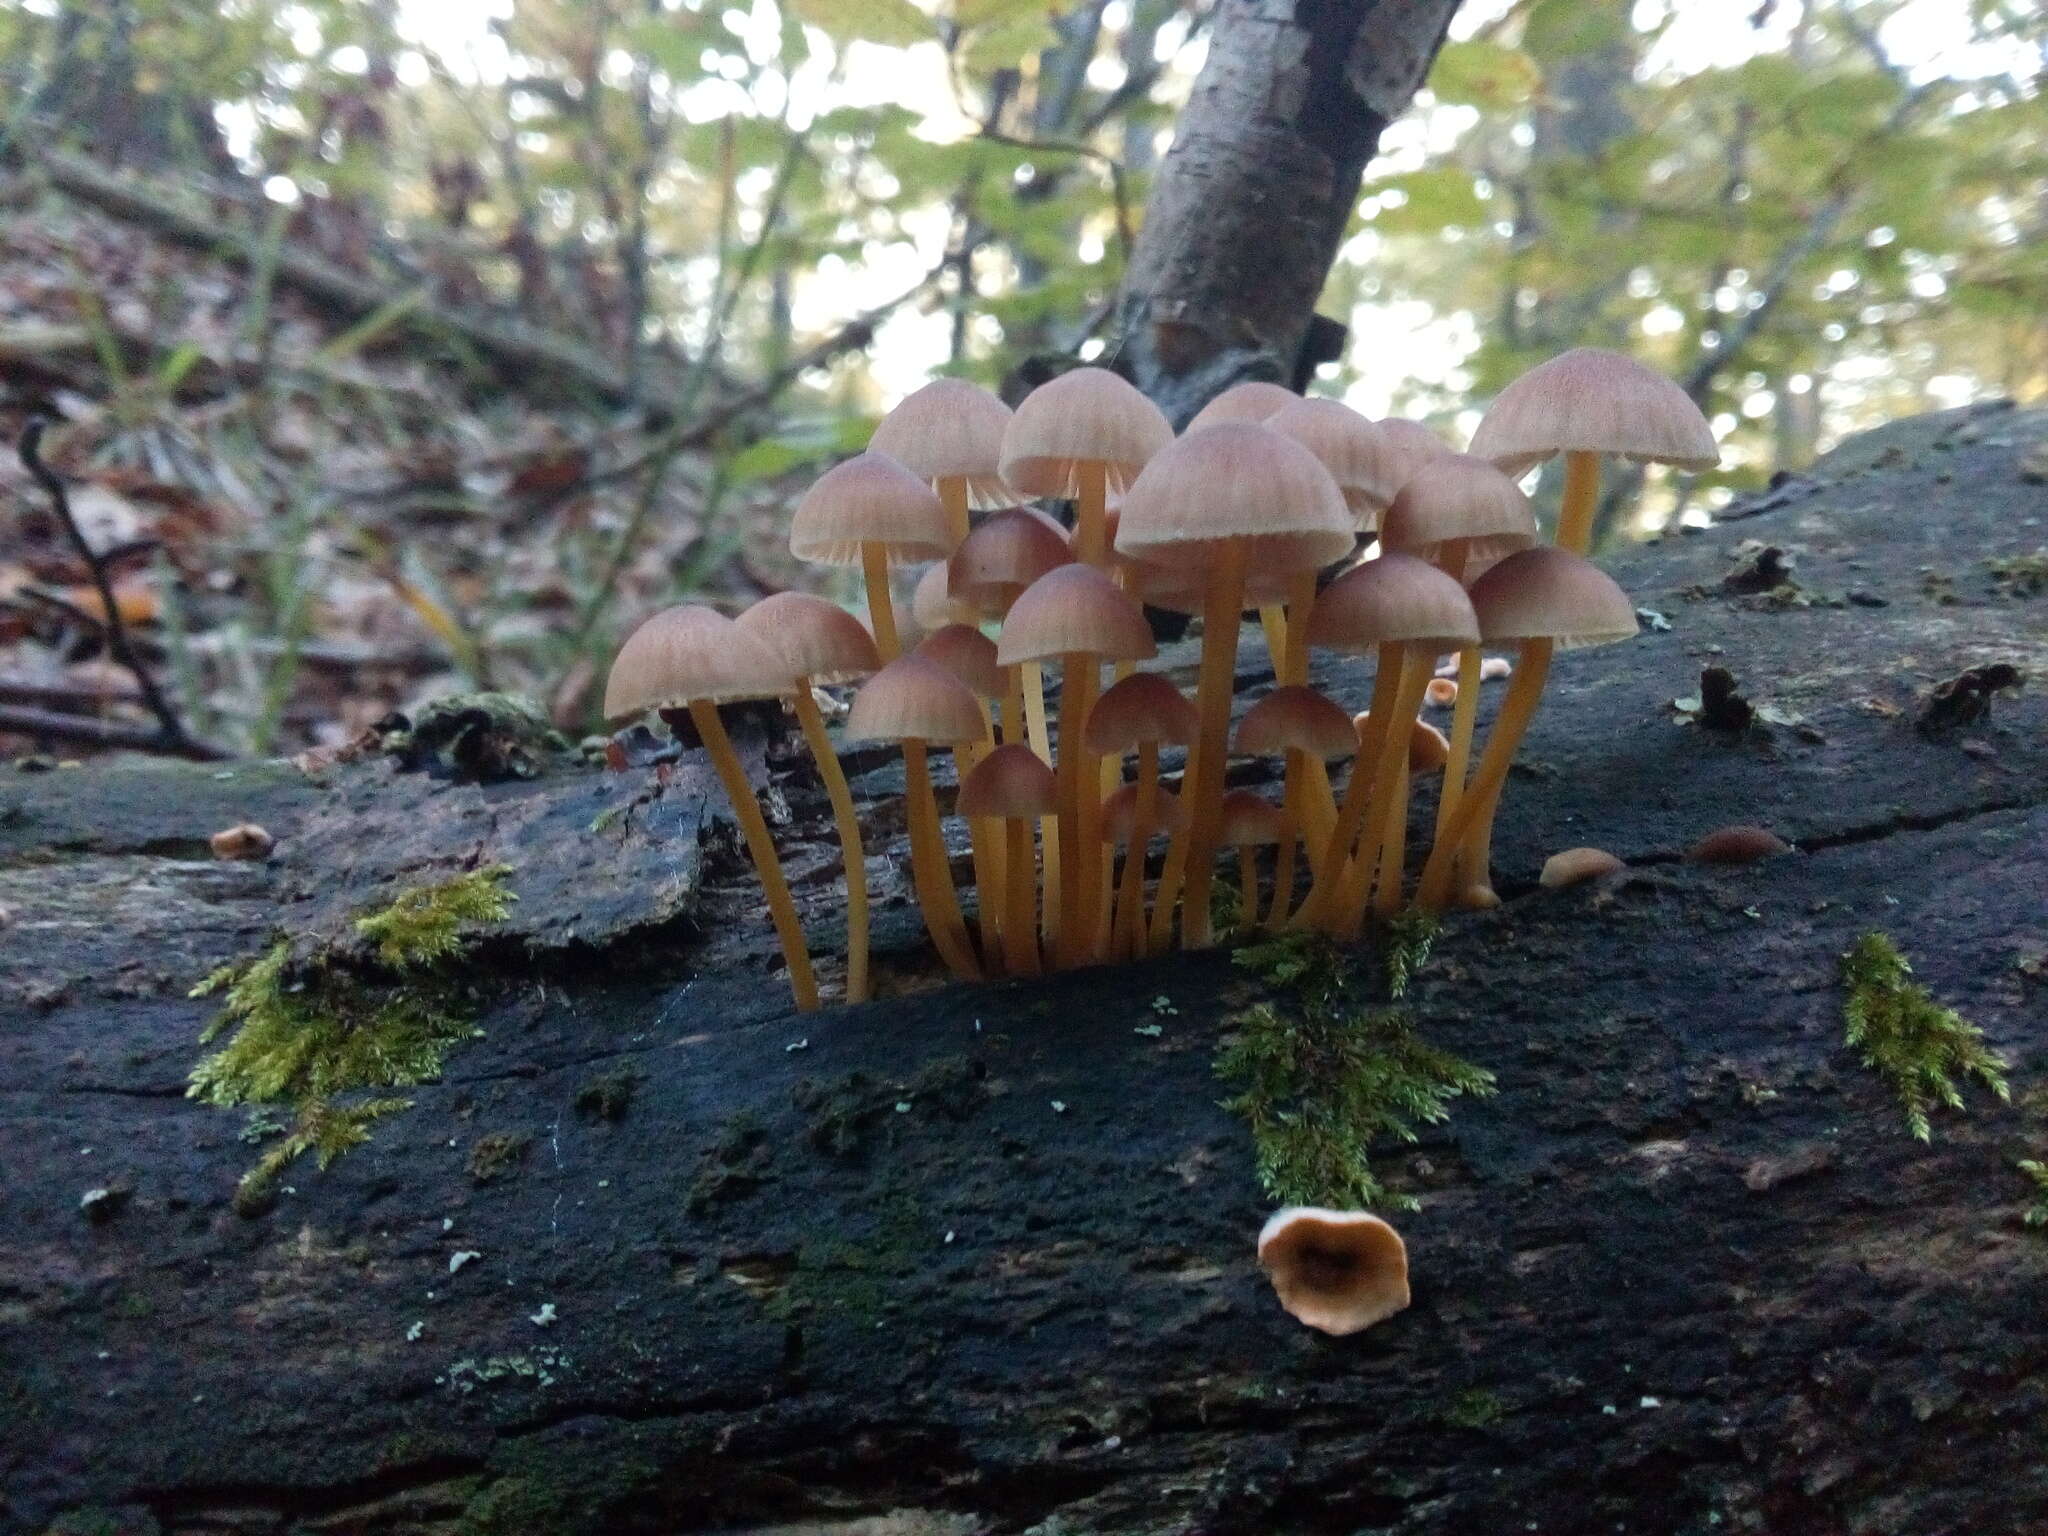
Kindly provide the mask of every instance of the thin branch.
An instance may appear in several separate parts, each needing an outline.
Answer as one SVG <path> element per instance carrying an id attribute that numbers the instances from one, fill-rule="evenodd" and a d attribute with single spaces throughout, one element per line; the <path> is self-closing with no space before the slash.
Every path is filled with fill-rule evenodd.
<path id="1" fill-rule="evenodd" d="M 988 142 L 1033 152 L 1067 154 L 1096 161 L 1105 167 L 1109 175 L 1115 212 L 1119 248 L 1125 265 L 1129 266 L 1135 237 L 1135 229 L 1129 204 L 1125 168 L 1119 158 L 1095 147 L 1079 141 L 1027 139 L 985 129 L 978 137 Z"/>
<path id="2" fill-rule="evenodd" d="M 119 724 L 85 716 L 38 709 L 0 705 L 0 731 L 75 743 L 107 749 L 161 753 L 201 762 L 225 761 L 227 754 L 189 739 L 168 740 L 160 730 Z"/>

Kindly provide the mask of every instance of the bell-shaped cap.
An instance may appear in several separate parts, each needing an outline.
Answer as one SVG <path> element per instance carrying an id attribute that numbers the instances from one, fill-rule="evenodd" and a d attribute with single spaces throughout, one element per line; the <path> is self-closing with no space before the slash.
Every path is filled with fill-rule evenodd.
<path id="1" fill-rule="evenodd" d="M 1560 451 L 1581 451 L 1668 464 L 1695 471 L 1714 468 L 1721 456 L 1709 424 L 1695 404 L 1676 383 L 1624 354 L 1599 348 L 1577 348 L 1542 363 L 1500 391 L 1475 432 L 1470 452 L 1518 476 Z"/>
<path id="2" fill-rule="evenodd" d="M 1322 591 L 1308 617 L 1309 645 L 1359 653 L 1381 644 L 1409 644 L 1426 646 L 1440 652 L 1478 644 L 1480 632 L 1472 601 L 1456 580 L 1413 555 L 1388 554 L 1356 566 Z"/>
<path id="3" fill-rule="evenodd" d="M 1118 846 L 1128 845 L 1135 834 L 1139 784 L 1123 784 L 1103 800 L 1100 810 L 1100 834 L 1103 842 Z M 1178 795 L 1155 785 L 1150 824 L 1152 836 L 1179 835 L 1187 829 L 1189 813 Z"/>
<path id="4" fill-rule="evenodd" d="M 1194 616 L 1203 614 L 1205 606 L 1205 571 L 1198 567 L 1174 567 L 1149 565 L 1135 561 L 1126 561 L 1132 589 L 1147 606 Z M 1253 571 L 1246 572 L 1244 600 L 1247 609 L 1287 602 L 1292 571 Z"/>
<path id="5" fill-rule="evenodd" d="M 620 649 L 608 676 L 604 704 L 605 719 L 615 722 L 625 721 L 650 709 L 680 707 L 694 701 L 723 702 L 779 695 L 793 687 L 794 675 L 767 646 L 726 617 L 702 605 L 682 605 L 658 612 L 637 628 Z"/>
<path id="6" fill-rule="evenodd" d="M 978 509 L 1001 507 L 1014 500 L 999 472 L 1002 441 L 1012 413 L 994 394 L 965 380 L 941 376 L 909 395 L 885 416 L 870 439 L 870 451 L 887 454 L 934 487 L 942 479 L 960 478 L 966 482 L 969 506 Z"/>
<path id="7" fill-rule="evenodd" d="M 1156 673 L 1135 673 L 1104 690 L 1091 709 L 1083 735 L 1088 752 L 1100 757 L 1118 757 L 1146 742 L 1184 744 L 1194 741 L 1199 731 L 1199 714 L 1194 704 L 1166 678 Z"/>
<path id="8" fill-rule="evenodd" d="M 1037 818 L 1054 814 L 1057 808 L 1056 774 L 1028 746 L 1018 743 L 1001 745 L 988 754 L 962 779 L 955 806 L 961 817 L 1017 819 Z"/>
<path id="9" fill-rule="evenodd" d="M 1406 1308 L 1410 1301 L 1405 1244 L 1388 1223 L 1365 1212 L 1293 1207 L 1276 1212 L 1266 1223 L 1258 1238 L 1258 1257 L 1285 1311 L 1307 1326 L 1338 1336 L 1360 1332 Z"/>
<path id="10" fill-rule="evenodd" d="M 1230 847 L 1274 845 L 1283 840 L 1285 823 L 1281 808 L 1248 789 L 1229 790 L 1222 798 L 1219 843 Z"/>
<path id="11" fill-rule="evenodd" d="M 1245 546 L 1247 571 L 1296 572 L 1320 568 L 1350 553 L 1356 540 L 1351 515 L 1334 481 L 1315 455 L 1295 440 L 1259 426 L 1224 423 L 1179 438 L 1149 463 L 1125 495 L 1116 542 L 1118 552 L 1147 563 L 1184 569 L 1210 565 L 1222 545 L 1234 540 Z"/>
<path id="12" fill-rule="evenodd" d="M 913 592 L 911 608 L 913 619 L 920 630 L 929 633 L 951 624 L 974 624 L 981 616 L 974 605 L 951 594 L 948 563 L 942 561 L 927 568 L 920 576 Z"/>
<path id="13" fill-rule="evenodd" d="M 1005 667 L 1077 652 L 1114 661 L 1140 661 L 1156 655 L 1156 643 L 1140 604 L 1094 567 L 1069 563 L 1046 573 L 1017 599 L 1004 622 L 998 645 L 998 661 Z"/>
<path id="14" fill-rule="evenodd" d="M 1170 423 L 1148 398 L 1117 374 L 1098 367 L 1078 367 L 1036 388 L 1017 408 L 1004 433 L 1000 475 L 1017 492 L 1028 496 L 1073 497 L 1077 490 L 1077 467 L 1083 463 L 1103 465 L 1108 491 L 1117 492 L 1128 486 L 1147 462 L 1174 439 Z"/>
<path id="15" fill-rule="evenodd" d="M 803 561 L 832 565 L 859 565 L 864 544 L 882 545 L 892 565 L 945 559 L 953 548 L 944 506 L 929 485 L 887 455 L 870 451 L 847 460 L 828 471 L 801 498 L 793 518 L 790 541 L 792 553 Z"/>
<path id="16" fill-rule="evenodd" d="M 859 620 L 838 605 L 808 593 L 783 592 L 757 602 L 737 617 L 736 626 L 766 646 L 793 678 L 803 678 L 815 683 L 830 683 L 866 676 L 882 665 L 873 638 Z"/>
<path id="17" fill-rule="evenodd" d="M 1548 638 L 1558 650 L 1592 646 L 1633 638 L 1639 630 L 1634 608 L 1626 593 L 1591 561 L 1551 546 L 1541 546 L 1508 556 L 1486 572 L 1471 588 L 1471 603 L 1477 615 L 1481 636 L 1489 643 Z"/>
<path id="18" fill-rule="evenodd" d="M 843 729 L 848 742 L 916 740 L 945 743 L 978 740 L 984 735 L 984 720 L 979 703 L 972 691 L 947 669 L 927 657 L 904 655 L 875 673 L 856 693 Z"/>
<path id="19" fill-rule="evenodd" d="M 1002 618 L 1024 590 L 1052 569 L 1072 561 L 1066 530 L 1055 520 L 1032 508 L 1012 507 L 995 512 L 973 528 L 948 561 L 950 589 L 955 601 L 970 605 L 980 617 Z"/>
<path id="20" fill-rule="evenodd" d="M 1279 687 L 1254 703 L 1238 723 L 1233 750 L 1239 755 L 1270 756 L 1296 749 L 1319 759 L 1338 759 L 1356 754 L 1359 742 L 1349 714 L 1320 691 L 1300 684 Z"/>
<path id="21" fill-rule="evenodd" d="M 1554 853 L 1545 860 L 1539 876 L 1539 885 L 1547 889 L 1561 889 L 1623 871 L 1627 866 L 1620 858 L 1605 850 L 1587 846 L 1580 846 Z"/>
<path id="22" fill-rule="evenodd" d="M 1403 418 L 1391 417 L 1378 420 L 1374 423 L 1391 452 L 1398 470 L 1398 479 L 1402 485 L 1422 465 L 1436 458 L 1451 455 L 1455 451 L 1435 432 L 1422 423 Z"/>
<path id="23" fill-rule="evenodd" d="M 1466 455 L 1448 454 L 1425 461 L 1411 474 L 1381 519 L 1380 536 L 1382 548 L 1432 559 L 1451 541 L 1464 540 L 1467 559 L 1490 562 L 1541 541 L 1532 505 L 1514 481 L 1487 461 Z"/>
<path id="24" fill-rule="evenodd" d="M 1400 490 L 1411 469 L 1407 459 L 1381 427 L 1340 402 L 1322 397 L 1296 400 L 1266 420 L 1268 429 L 1297 440 L 1314 454 L 1334 479 L 1359 529 L 1369 530 L 1377 526 L 1382 512 Z"/>
<path id="25" fill-rule="evenodd" d="M 961 680 L 981 699 L 1000 698 L 1006 690 L 1003 672 L 998 662 L 996 644 L 977 628 L 961 624 L 951 624 L 934 631 L 919 642 L 912 653 L 940 664 Z"/>
<path id="26" fill-rule="evenodd" d="M 1191 432 L 1210 426 L 1228 423 L 1260 424 L 1286 408 L 1300 402 L 1301 396 L 1277 383 L 1258 380 L 1250 380 L 1232 386 L 1213 398 L 1189 421 L 1186 431 Z"/>

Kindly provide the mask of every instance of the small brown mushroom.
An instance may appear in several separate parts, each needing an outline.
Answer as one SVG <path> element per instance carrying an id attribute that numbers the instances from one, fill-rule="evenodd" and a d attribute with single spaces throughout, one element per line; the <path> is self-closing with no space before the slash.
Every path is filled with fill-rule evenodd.
<path id="1" fill-rule="evenodd" d="M 1551 855 L 1545 862 L 1539 876 L 1539 884 L 1546 889 L 1562 889 L 1624 870 L 1627 866 L 1622 860 L 1607 851 L 1590 847 L 1575 847 Z"/>
<path id="2" fill-rule="evenodd" d="M 1752 825 L 1736 824 L 1717 829 L 1699 840 L 1687 852 L 1687 860 L 1697 863 L 1731 866 L 1745 865 L 1791 851 L 1791 845 L 1764 828 Z"/>
<path id="3" fill-rule="evenodd" d="M 1292 1206 L 1277 1212 L 1264 1225 L 1257 1244 L 1259 1263 L 1267 1273 L 1284 1310 L 1309 1327 L 1338 1337 L 1360 1332 L 1406 1308 L 1410 1302 L 1405 1245 L 1391 1225 L 1368 1213 Z"/>
<path id="4" fill-rule="evenodd" d="M 211 835 L 208 842 L 216 859 L 254 861 L 265 859 L 275 847 L 275 839 L 261 826 L 251 823 L 242 823 L 222 830 Z"/>
<path id="5" fill-rule="evenodd" d="M 1437 707 L 1445 707 L 1455 704 L 1459 696 L 1459 684 L 1453 678 L 1441 676 L 1431 677 L 1425 688 L 1425 703 Z"/>

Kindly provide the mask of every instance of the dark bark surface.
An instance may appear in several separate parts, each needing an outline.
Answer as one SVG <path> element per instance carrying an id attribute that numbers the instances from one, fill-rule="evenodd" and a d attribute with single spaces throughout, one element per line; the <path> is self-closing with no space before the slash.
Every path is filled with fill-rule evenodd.
<path id="1" fill-rule="evenodd" d="M 872 807 L 886 999 L 799 1019 L 774 975 L 770 934 L 697 765 L 466 788 L 369 762 L 311 778 L 288 766 L 111 766 L 0 778 L 0 1529 L 158 1532 L 676 1532 L 723 1528 L 861 1532 L 2016 1532 L 2048 1529 L 2048 1237 L 2020 1223 L 2030 1195 L 2014 1159 L 2048 1155 L 2041 960 L 2048 943 L 2048 705 L 2038 690 L 1998 700 L 1989 720 L 1931 739 L 1912 727 L 1927 692 L 1970 666 L 2048 660 L 2048 597 L 2021 597 L 1983 563 L 2048 546 L 2048 492 L 2022 472 L 2048 417 L 1980 409 L 1905 423 L 1850 446 L 1714 530 L 1625 556 L 1615 572 L 1670 627 L 1622 648 L 1563 656 L 1511 787 L 1496 851 L 1505 906 L 1452 921 L 1412 995 L 1422 1034 L 1499 1075 L 1499 1090 L 1375 1163 L 1421 1210 L 1394 1218 L 1411 1248 L 1413 1308 L 1348 1341 L 1306 1333 L 1281 1313 L 1252 1259 L 1263 1199 L 1246 1128 L 1218 1107 L 1215 1048 L 1262 985 L 1219 952 L 997 987 L 936 986 L 895 875 L 893 807 Z M 183 995 L 200 975 L 285 933 L 311 946 L 407 884 L 503 862 L 521 903 L 470 961 L 485 1033 L 327 1173 L 299 1162 L 266 1213 L 235 1213 L 245 1117 L 182 1097 L 211 1005 Z M 1843 1046 L 1837 956 L 1871 928 L 1894 936 L 1934 995 L 1976 1022 L 2012 1065 L 2013 1105 L 1976 1090 L 1917 1144 L 1885 1087 Z M 771 743 L 792 876 L 828 949 L 832 857 L 812 776 Z M 1672 713 L 1710 661 L 1793 722 L 1725 740 Z M 1680 863 L 1694 838 L 1733 821 L 1766 823 L 1800 851 L 1744 871 Z M 1636 868 L 1600 889 L 1534 890 L 1542 856 L 1580 842 L 1608 846 Z M 1750 537 L 1792 552 L 1799 593 L 1759 599 L 1722 587 Z M 251 819 L 280 839 L 269 863 L 211 863 L 206 834 Z M 582 1090 L 623 1067 L 635 1082 L 617 1119 L 578 1110 Z M 478 1183 L 471 1154 L 486 1135 L 527 1137 L 525 1158 Z M 1355 701 L 1367 678 L 1343 664 L 1323 681 Z M 851 761 L 872 791 L 891 778 L 874 755 Z"/>

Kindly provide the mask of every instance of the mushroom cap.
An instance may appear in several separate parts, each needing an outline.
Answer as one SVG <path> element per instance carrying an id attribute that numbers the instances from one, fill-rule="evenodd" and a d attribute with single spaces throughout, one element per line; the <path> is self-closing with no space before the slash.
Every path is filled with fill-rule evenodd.
<path id="1" fill-rule="evenodd" d="M 1154 657 L 1157 646 L 1140 604 L 1096 568 L 1072 562 L 1049 571 L 1022 594 L 1012 606 L 1001 630 L 997 657 L 1003 667 L 1078 653 L 1119 661 L 1136 661 Z"/>
<path id="2" fill-rule="evenodd" d="M 1077 493 L 1077 465 L 1100 463 L 1105 467 L 1107 488 L 1113 492 L 1125 489 L 1149 460 L 1174 440 L 1171 425 L 1155 404 L 1119 375 L 1098 367 L 1083 367 L 1070 370 L 1035 389 L 1017 408 L 1005 429 L 999 468 L 1002 479 L 1019 493 L 1032 496 L 1071 497 Z"/>
<path id="3" fill-rule="evenodd" d="M 1398 417 L 1381 419 L 1374 423 L 1392 451 L 1402 485 L 1423 464 L 1435 458 L 1452 454 L 1454 450 L 1433 430 L 1420 422 Z"/>
<path id="4" fill-rule="evenodd" d="M 1125 493 L 1116 543 L 1118 552 L 1151 564 L 1187 568 L 1208 566 L 1222 543 L 1234 540 L 1247 545 L 1247 568 L 1289 573 L 1317 569 L 1350 554 L 1356 538 L 1351 515 L 1334 480 L 1313 453 L 1297 441 L 1257 425 L 1225 424 L 1195 430 L 1159 452 Z"/>
<path id="5" fill-rule="evenodd" d="M 1687 851 L 1686 858 L 1692 862 L 1723 865 L 1744 865 L 1791 851 L 1792 846 L 1763 827 L 1738 824 L 1720 828 L 1702 838 Z"/>
<path id="6" fill-rule="evenodd" d="M 947 562 L 951 593 L 984 617 L 1001 618 L 1022 592 L 1050 570 L 1073 561 L 1066 532 L 1057 521 L 1034 509 L 1013 506 L 994 513 L 972 529 Z"/>
<path id="7" fill-rule="evenodd" d="M 1417 719 L 1411 725 L 1409 760 L 1409 769 L 1412 774 L 1421 775 L 1442 771 L 1448 763 L 1450 746 L 1448 739 L 1441 730 L 1428 722 Z"/>
<path id="8" fill-rule="evenodd" d="M 991 817 L 1009 819 L 1036 818 L 1053 814 L 1058 804 L 1055 772 L 1025 744 L 1016 743 L 999 746 L 980 761 L 960 784 L 955 807 L 961 816 L 971 818 Z"/>
<path id="9" fill-rule="evenodd" d="M 1380 523 L 1382 548 L 1433 558 L 1449 541 L 1464 540 L 1468 558 L 1492 560 L 1539 543 L 1540 535 L 1532 506 L 1515 482 L 1486 460 L 1450 453 L 1421 463 L 1394 497 Z"/>
<path id="10" fill-rule="evenodd" d="M 958 378 L 940 376 L 903 399 L 883 419 L 870 439 L 870 451 L 886 453 L 929 484 L 955 477 L 966 479 L 969 507 L 984 509 L 1005 506 L 1013 499 L 999 472 L 1003 436 L 1013 413 L 990 391 Z"/>
<path id="11" fill-rule="evenodd" d="M 1487 642 L 1549 638 L 1559 650 L 1598 645 L 1635 637 L 1639 627 L 1634 608 L 1626 593 L 1591 561 L 1551 546 L 1541 546 L 1510 555 L 1488 570 L 1471 588 L 1471 603 L 1478 616 L 1480 633 Z"/>
<path id="12" fill-rule="evenodd" d="M 1500 391 L 1472 437 L 1471 454 L 1491 460 L 1516 477 L 1560 451 L 1585 451 L 1703 471 L 1719 464 L 1720 452 L 1708 422 L 1686 393 L 1670 379 L 1623 354 L 1599 348 L 1574 348 L 1535 367 Z"/>
<path id="13" fill-rule="evenodd" d="M 677 707 L 698 700 L 722 702 L 779 695 L 790 690 L 795 678 L 767 645 L 715 610 L 699 605 L 679 605 L 654 614 L 631 634 L 615 657 L 607 681 L 603 710 L 606 720 L 621 722 L 654 708 Z"/>
<path id="14" fill-rule="evenodd" d="M 977 628 L 962 624 L 950 624 L 933 631 L 917 644 L 912 653 L 937 663 L 962 681 L 979 697 L 985 699 L 1000 698 L 1006 691 L 1005 679 L 997 658 L 997 645 Z"/>
<path id="15" fill-rule="evenodd" d="M 1158 674 L 1140 672 L 1116 682 L 1095 701 L 1084 728 L 1084 742 L 1089 752 L 1100 757 L 1118 757 L 1146 742 L 1186 744 L 1194 740 L 1201 724 L 1196 706 L 1166 678 Z"/>
<path id="16" fill-rule="evenodd" d="M 1581 846 L 1564 850 L 1547 857 L 1539 876 L 1539 884 L 1546 889 L 1561 889 L 1623 870 L 1627 867 L 1623 860 L 1602 849 Z"/>
<path id="17" fill-rule="evenodd" d="M 952 547 L 944 506 L 930 486 L 889 456 L 871 451 L 846 460 L 825 473 L 800 500 L 791 525 L 790 546 L 798 560 L 831 565 L 860 565 L 864 543 L 884 546 L 892 565 L 946 559 Z"/>
<path id="18" fill-rule="evenodd" d="M 1308 617 L 1308 641 L 1311 645 L 1361 653 L 1378 644 L 1426 644 L 1441 652 L 1478 644 L 1480 631 L 1471 600 L 1456 580 L 1416 556 L 1394 553 L 1361 563 L 1322 591 Z"/>
<path id="19" fill-rule="evenodd" d="M 1206 403 L 1188 423 L 1187 431 L 1225 423 L 1262 423 L 1284 409 L 1301 401 L 1300 395 L 1280 384 L 1261 380 L 1248 380 L 1229 387 Z"/>
<path id="20" fill-rule="evenodd" d="M 1283 839 L 1285 823 L 1281 808 L 1249 789 L 1230 790 L 1222 797 L 1219 842 L 1225 846 L 1260 846 L 1278 844 Z"/>
<path id="21" fill-rule="evenodd" d="M 973 624 L 982 616 L 974 605 L 951 594 L 948 563 L 942 561 L 929 566 L 919 578 L 912 597 L 912 616 L 918 628 L 928 633 L 952 624 Z"/>
<path id="22" fill-rule="evenodd" d="M 1431 677 L 1425 688 L 1425 702 L 1431 706 L 1447 707 L 1455 704 L 1459 693 L 1459 684 L 1454 678 L 1442 676 Z"/>
<path id="23" fill-rule="evenodd" d="M 775 594 L 752 605 L 735 619 L 737 627 L 766 646 L 793 678 L 805 678 L 818 683 L 830 683 L 868 675 L 879 668 L 882 663 L 873 638 L 859 620 L 838 605 L 811 594 L 791 591 Z"/>
<path id="24" fill-rule="evenodd" d="M 1336 482 L 1359 529 L 1372 530 L 1411 472 L 1408 459 L 1383 429 L 1339 401 L 1321 397 L 1297 400 L 1265 420 L 1268 429 L 1298 440 L 1320 460 Z"/>
<path id="25" fill-rule="evenodd" d="M 1120 846 L 1129 844 L 1135 831 L 1138 784 L 1128 782 L 1115 790 L 1102 801 L 1100 809 L 1100 833 L 1103 842 Z M 1187 829 L 1189 814 L 1180 797 L 1162 787 L 1154 787 L 1151 836 L 1179 835 Z"/>
<path id="26" fill-rule="evenodd" d="M 980 706 L 973 692 L 951 672 L 933 660 L 913 653 L 898 658 L 873 675 L 856 693 L 843 728 L 846 741 L 901 741 L 911 739 L 944 743 L 977 740 L 984 735 L 984 722 Z"/>
<path id="27" fill-rule="evenodd" d="M 1365 1212 L 1293 1207 L 1274 1213 L 1259 1234 L 1258 1256 L 1285 1311 L 1306 1325 L 1338 1337 L 1362 1331 L 1409 1306 L 1406 1248 L 1397 1232 L 1384 1221 Z"/>
<path id="28" fill-rule="evenodd" d="M 1360 745 L 1349 714 L 1320 691 L 1303 685 L 1280 686 L 1252 705 L 1238 723 L 1233 750 L 1238 755 L 1270 756 L 1294 749 L 1324 760 L 1353 756 Z"/>
<path id="29" fill-rule="evenodd" d="M 1124 558 L 1125 568 L 1134 573 L 1129 579 L 1132 589 L 1147 606 L 1200 617 L 1205 607 L 1205 571 L 1198 567 L 1187 568 L 1153 565 Z M 1287 602 L 1290 572 L 1247 570 L 1244 601 L 1248 609 Z"/>

